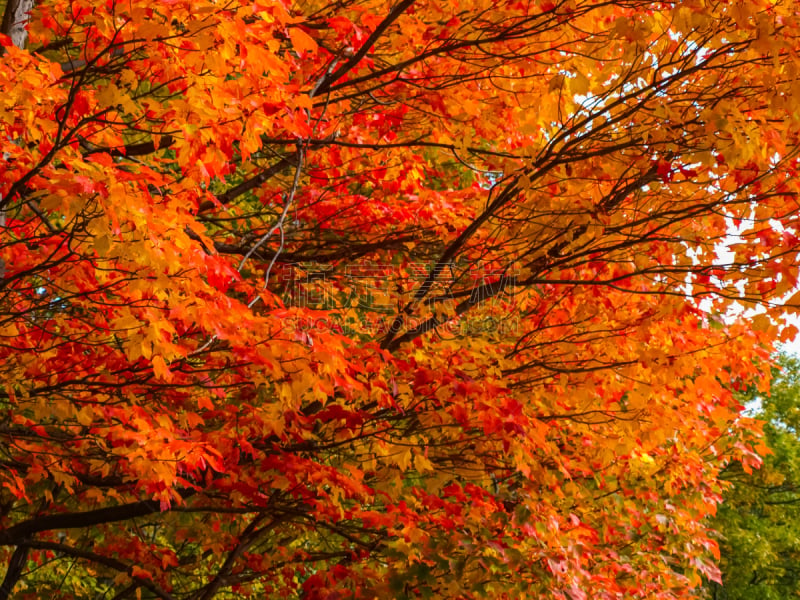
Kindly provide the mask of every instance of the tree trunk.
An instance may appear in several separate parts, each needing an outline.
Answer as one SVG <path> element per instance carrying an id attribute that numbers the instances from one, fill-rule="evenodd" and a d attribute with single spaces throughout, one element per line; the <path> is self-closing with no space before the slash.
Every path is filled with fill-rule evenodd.
<path id="1" fill-rule="evenodd" d="M 33 8 L 34 4 L 34 0 L 8 0 L 3 16 L 2 24 L 0 27 L 0 32 L 9 36 L 14 46 L 20 48 L 24 48 L 27 38 L 27 33 L 26 26 L 30 16 L 30 12 Z"/>
<path id="2" fill-rule="evenodd" d="M 0 28 L 0 32 L 9 36 L 13 45 L 21 49 L 24 48 L 27 38 L 26 26 L 34 5 L 34 0 L 7 0 Z M 0 586 L 0 599 L 4 600 L 9 598 L 25 567 L 29 548 L 18 546 L 13 554 L 7 567 L 5 577 Z M 0 210 L 0 232 L 6 228 L 6 212 L 4 208 Z M 4 278 L 6 269 L 4 261 L 0 258 L 0 283 Z M 3 161 L 7 160 L 7 154 L 3 153 Z M 0 45 L 0 57 L 3 53 L 3 47 Z M 0 203 L 3 198 L 0 194 Z"/>
<path id="3" fill-rule="evenodd" d="M 27 33 L 26 26 L 30 17 L 30 13 L 34 5 L 34 0 L 7 0 L 3 14 L 2 23 L 0 26 L 0 33 L 7 35 L 11 38 L 12 44 L 20 49 L 24 48 L 27 38 Z M 6 213 L 5 209 L 0 209 L 0 230 L 4 230 L 6 226 Z M 0 283 L 5 275 L 5 263 L 0 258 Z M 3 53 L 3 49 L 0 45 L 0 57 Z M 3 161 L 7 160 L 7 156 L 4 152 Z M 0 194 L 0 205 L 2 202 L 2 197 Z"/>

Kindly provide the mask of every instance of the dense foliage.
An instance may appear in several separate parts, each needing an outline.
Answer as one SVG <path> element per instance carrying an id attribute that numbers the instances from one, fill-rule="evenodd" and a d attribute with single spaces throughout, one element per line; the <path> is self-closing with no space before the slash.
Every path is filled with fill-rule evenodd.
<path id="1" fill-rule="evenodd" d="M 0 65 L 0 276 L 0 560 L 6 565 L 0 598 L 368 598 L 690 598 L 715 571 L 716 544 L 704 521 L 721 497 L 720 470 L 737 460 L 747 469 L 759 462 L 758 424 L 742 415 L 736 389 L 767 390 L 776 301 L 797 285 L 799 22 L 795 2 L 760 0 L 661 2 L 627 0 L 303 1 L 281 0 L 8 0 Z M 751 320 L 717 319 L 736 303 L 765 310 Z"/>
<path id="2" fill-rule="evenodd" d="M 712 524 L 720 533 L 722 585 L 710 585 L 710 597 L 716 600 L 788 600 L 800 594 L 800 475 L 800 359 L 786 355 L 782 357 L 769 394 L 750 394 L 746 404 L 757 418 L 764 420 L 765 443 L 771 448 L 761 468 L 749 474 L 744 472 L 738 463 L 731 463 L 722 473 L 723 479 L 733 484 L 726 492 Z"/>

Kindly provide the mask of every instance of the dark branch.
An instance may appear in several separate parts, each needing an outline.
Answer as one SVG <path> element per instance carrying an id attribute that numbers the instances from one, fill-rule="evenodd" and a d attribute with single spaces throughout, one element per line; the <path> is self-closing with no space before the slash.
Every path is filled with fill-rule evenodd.
<path id="1" fill-rule="evenodd" d="M 18 545 L 22 543 L 30 536 L 36 533 L 53 530 L 82 528 L 107 523 L 122 521 L 155 513 L 162 512 L 160 502 L 147 500 L 84 512 L 48 515 L 28 520 L 13 526 L 0 533 L 0 545 Z M 180 494 L 185 499 L 196 493 L 192 490 L 181 490 Z"/>
<path id="2" fill-rule="evenodd" d="M 16 584 L 19 580 L 22 574 L 23 569 L 27 561 L 27 556 L 30 549 L 26 546 L 18 546 L 12 556 L 8 564 L 5 577 L 0 587 L 0 600 L 8 600 Z"/>
<path id="3" fill-rule="evenodd" d="M 326 93 L 334 82 L 343 76 L 361 61 L 381 35 L 413 4 L 415 0 L 403 0 L 391 10 L 386 17 L 376 28 L 357 51 L 343 64 L 333 72 L 327 75 L 315 91 L 317 96 Z"/>

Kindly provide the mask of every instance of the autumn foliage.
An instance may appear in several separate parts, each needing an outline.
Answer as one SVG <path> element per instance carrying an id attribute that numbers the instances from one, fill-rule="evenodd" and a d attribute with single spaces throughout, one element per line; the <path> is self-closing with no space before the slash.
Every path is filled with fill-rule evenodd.
<path id="1" fill-rule="evenodd" d="M 777 303 L 797 286 L 800 16 L 791 0 L 597 1 L 252 0 L 40 0 L 32 8 L 24 48 L 0 37 L 0 211 L 0 558 L 6 567 L 0 598 L 305 598 L 444 598 L 667 599 L 695 597 L 703 578 L 716 579 L 716 544 L 703 523 L 721 497 L 720 469 L 732 461 L 758 465 L 758 424 L 744 417 L 735 390 L 768 386 L 770 346 L 779 335 Z M 737 306 L 756 318 L 732 319 Z"/>

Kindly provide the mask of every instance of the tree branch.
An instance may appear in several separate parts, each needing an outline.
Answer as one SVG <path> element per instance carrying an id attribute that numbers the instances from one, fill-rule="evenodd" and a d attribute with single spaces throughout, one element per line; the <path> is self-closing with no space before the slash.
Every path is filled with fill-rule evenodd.
<path id="1" fill-rule="evenodd" d="M 26 546 L 18 546 L 15 550 L 8 564 L 5 577 L 0 587 L 0 600 L 8 600 L 14 587 L 21 577 L 23 569 L 27 561 L 27 556 L 30 548 Z"/>
<path id="2" fill-rule="evenodd" d="M 357 51 L 343 64 L 337 69 L 325 77 L 324 81 L 316 88 L 314 95 L 320 95 L 326 93 L 334 82 L 343 76 L 361 61 L 376 41 L 415 1 L 416 0 L 403 0 L 391 10 L 384 20 L 380 23 Z"/>
<path id="3" fill-rule="evenodd" d="M 27 520 L 0 532 L 0 545 L 19 545 L 32 534 L 59 529 L 73 529 L 126 520 L 155 513 L 162 512 L 160 502 L 147 500 L 89 511 L 63 514 L 54 514 Z M 181 490 L 180 495 L 185 499 L 195 494 L 194 490 Z"/>

